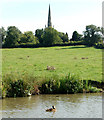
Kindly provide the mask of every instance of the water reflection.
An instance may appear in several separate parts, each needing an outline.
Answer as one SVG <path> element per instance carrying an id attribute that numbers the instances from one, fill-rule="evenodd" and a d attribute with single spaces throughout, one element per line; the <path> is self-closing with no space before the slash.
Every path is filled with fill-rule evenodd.
<path id="1" fill-rule="evenodd" d="M 102 116 L 102 94 L 100 93 L 90 94 L 91 93 L 87 94 L 71 94 L 65 95 L 67 94 L 49 95 L 38 95 L 29 97 L 17 98 L 7 98 L 2 100 L 2 113 L 3 117 L 20 118 L 101 118 Z M 47 112 L 45 111 L 46 109 L 52 107 L 50 106 L 55 105 L 57 109 L 57 112 L 53 113 L 54 112 Z"/>

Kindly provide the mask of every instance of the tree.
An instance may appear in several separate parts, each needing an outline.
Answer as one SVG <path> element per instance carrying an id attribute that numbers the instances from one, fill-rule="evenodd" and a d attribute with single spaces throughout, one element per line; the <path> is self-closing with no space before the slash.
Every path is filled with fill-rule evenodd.
<path id="1" fill-rule="evenodd" d="M 101 27 L 100 31 L 101 33 L 101 37 L 104 42 L 104 27 Z"/>
<path id="2" fill-rule="evenodd" d="M 81 41 L 82 35 L 77 32 L 78 31 L 74 31 L 72 37 L 71 41 Z"/>
<path id="3" fill-rule="evenodd" d="M 25 31 L 27 32 L 23 32 L 25 33 L 21 35 L 20 43 L 32 43 L 36 44 L 37 42 L 34 35 L 32 31 Z"/>
<path id="4" fill-rule="evenodd" d="M 45 28 L 44 31 L 42 38 L 43 38 L 43 45 L 48 46 L 55 45 L 53 44 L 58 44 L 62 43 L 62 40 L 59 36 L 59 35 L 58 31 L 51 27 L 47 27 L 49 28 Z"/>
<path id="5" fill-rule="evenodd" d="M 35 35 L 38 39 L 40 43 L 43 43 L 42 34 L 43 36 L 43 29 L 38 29 L 35 31 Z"/>
<path id="6" fill-rule="evenodd" d="M 66 34 L 64 36 L 64 41 L 62 42 L 68 42 L 69 41 L 68 37 L 68 33 L 66 31 Z"/>
<path id="7" fill-rule="evenodd" d="M 87 26 L 86 27 L 86 31 L 84 31 L 84 40 L 85 44 L 89 46 L 93 46 L 93 45 L 101 40 L 100 27 L 96 27 L 95 25 L 89 25 Z"/>
<path id="8" fill-rule="evenodd" d="M 9 27 L 8 27 L 7 31 L 7 35 L 5 40 L 5 44 L 3 44 L 7 47 L 15 47 L 15 45 L 17 45 L 20 40 L 21 31 L 16 27 L 15 26 L 11 26 Z"/>
<path id="9" fill-rule="evenodd" d="M 6 31 L 3 26 L 2 28 L 1 26 L 0 31 L 0 37 L 2 41 L 1 41 L 4 45 L 6 35 Z"/>
<path id="10" fill-rule="evenodd" d="M 59 32 L 59 37 L 63 40 L 64 44 L 66 42 L 68 42 L 68 33 L 66 31 L 66 34 L 62 32 Z"/>
<path id="11" fill-rule="evenodd" d="M 104 35 L 104 27 L 100 27 L 102 28 L 100 30 L 102 35 Z"/>

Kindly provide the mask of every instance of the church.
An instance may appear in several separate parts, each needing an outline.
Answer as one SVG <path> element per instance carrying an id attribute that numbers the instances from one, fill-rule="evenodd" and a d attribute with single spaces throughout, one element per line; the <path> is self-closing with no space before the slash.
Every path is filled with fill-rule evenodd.
<path id="1" fill-rule="evenodd" d="M 48 18 L 47 27 L 45 24 L 45 28 L 48 27 L 52 27 L 51 17 L 51 13 L 50 4 L 49 5 L 49 9 L 48 14 Z"/>
<path id="2" fill-rule="evenodd" d="M 51 18 L 51 14 L 50 5 L 49 3 L 49 7 L 48 18 L 48 27 L 52 27 Z"/>

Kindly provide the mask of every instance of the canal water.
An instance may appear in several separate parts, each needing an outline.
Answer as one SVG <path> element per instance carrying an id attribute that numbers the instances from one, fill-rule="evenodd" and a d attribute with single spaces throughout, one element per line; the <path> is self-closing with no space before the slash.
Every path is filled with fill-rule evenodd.
<path id="1" fill-rule="evenodd" d="M 80 93 L 82 94 L 62 94 L 46 95 L 37 95 L 28 97 L 12 98 L 7 98 L 0 100 L 0 102 L 2 101 L 2 106 L 1 105 L 0 108 L 2 107 L 2 114 L 2 118 L 102 118 L 102 93 L 90 93 L 84 94 Z M 53 105 L 55 105 L 57 110 L 56 112 L 46 112 L 45 110 L 51 107 Z"/>

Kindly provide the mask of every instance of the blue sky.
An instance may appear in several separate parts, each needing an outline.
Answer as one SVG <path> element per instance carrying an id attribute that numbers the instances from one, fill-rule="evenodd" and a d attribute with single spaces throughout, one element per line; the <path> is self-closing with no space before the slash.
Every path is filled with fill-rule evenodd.
<path id="1" fill-rule="evenodd" d="M 88 25 L 93 24 L 97 26 L 102 26 L 102 4 L 103 0 L 4 0 L 0 1 L 0 20 L 1 26 L 4 26 L 6 30 L 8 26 L 12 26 L 13 25 L 19 28 L 22 32 L 27 31 L 31 31 L 35 32 L 35 30 L 39 28 L 40 29 L 45 27 L 46 24 L 47 26 L 48 15 L 48 13 L 49 3 L 51 7 L 51 11 L 52 25 L 54 25 L 54 28 L 61 32 L 66 32 L 69 34 L 69 38 L 71 38 L 73 31 L 77 30 L 81 35 L 84 30 L 85 30 L 85 26 Z"/>

